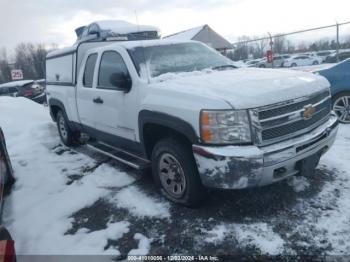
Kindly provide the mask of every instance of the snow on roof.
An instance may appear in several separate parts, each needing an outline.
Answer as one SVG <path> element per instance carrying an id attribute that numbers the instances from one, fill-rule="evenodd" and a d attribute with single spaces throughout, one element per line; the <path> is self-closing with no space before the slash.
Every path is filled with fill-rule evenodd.
<path id="1" fill-rule="evenodd" d="M 74 46 L 62 48 L 57 50 L 52 51 L 47 54 L 47 58 L 48 58 L 61 55 L 72 53 L 76 51 L 78 46 L 76 45 L 72 45 Z"/>
<path id="2" fill-rule="evenodd" d="M 159 31 L 159 28 L 158 28 L 154 26 L 142 25 L 138 25 L 130 23 L 126 21 L 118 20 L 104 20 L 100 21 L 93 22 L 95 23 L 103 30 L 111 30 L 114 32 L 122 34 L 150 31 Z"/>
<path id="3" fill-rule="evenodd" d="M 6 83 L 0 84 L 0 88 L 9 87 L 13 87 L 22 86 L 35 82 L 32 80 L 22 80 L 18 81 L 14 81 Z"/>
<path id="4" fill-rule="evenodd" d="M 174 40 L 191 40 L 207 25 L 204 25 L 197 27 L 183 31 L 164 37 L 165 39 Z"/>
<path id="5" fill-rule="evenodd" d="M 169 45 L 174 44 L 189 43 L 193 42 L 197 42 L 199 41 L 183 40 L 177 40 L 159 39 L 154 39 L 156 40 L 137 41 L 126 41 L 118 43 L 115 43 L 115 44 L 124 46 L 126 48 L 144 47 L 152 46 Z"/>

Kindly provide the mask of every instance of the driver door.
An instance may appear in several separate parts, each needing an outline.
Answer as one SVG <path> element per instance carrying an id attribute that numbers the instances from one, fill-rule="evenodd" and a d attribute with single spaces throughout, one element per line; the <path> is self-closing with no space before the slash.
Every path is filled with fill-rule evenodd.
<path id="1" fill-rule="evenodd" d="M 100 140 L 104 140 L 109 143 L 108 137 L 123 138 L 121 139 L 135 140 L 135 131 L 134 124 L 131 119 L 134 119 L 134 110 L 136 103 L 136 95 L 133 89 L 127 91 L 122 89 L 117 84 L 113 82 L 113 75 L 118 74 L 123 74 L 131 79 L 127 66 L 121 54 L 118 50 L 108 50 L 102 51 L 98 64 L 99 66 L 95 83 L 93 103 L 94 101 L 95 129 L 99 131 L 101 136 Z M 114 141 L 117 139 L 112 139 L 110 140 Z"/>

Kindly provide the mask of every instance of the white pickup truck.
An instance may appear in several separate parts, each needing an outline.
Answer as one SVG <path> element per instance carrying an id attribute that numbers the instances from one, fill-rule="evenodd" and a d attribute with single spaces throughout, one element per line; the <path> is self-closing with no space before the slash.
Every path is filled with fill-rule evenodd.
<path id="1" fill-rule="evenodd" d="M 335 139 L 338 126 L 337 118 L 331 111 L 331 100 L 328 81 L 324 77 L 296 71 L 247 68 L 236 68 L 233 62 L 202 43 L 191 41 L 148 40 L 144 41 L 98 42 L 82 43 L 73 47 L 49 53 L 46 60 L 48 102 L 53 120 L 57 122 L 59 133 L 63 143 L 70 146 L 76 142 L 82 133 L 87 134 L 91 139 L 86 143 L 92 148 L 137 169 L 151 168 L 156 185 L 168 199 L 181 204 L 191 206 L 199 203 L 206 187 L 213 188 L 236 189 L 267 185 L 293 175 L 312 173 L 319 162 L 319 157 L 330 148 Z"/>

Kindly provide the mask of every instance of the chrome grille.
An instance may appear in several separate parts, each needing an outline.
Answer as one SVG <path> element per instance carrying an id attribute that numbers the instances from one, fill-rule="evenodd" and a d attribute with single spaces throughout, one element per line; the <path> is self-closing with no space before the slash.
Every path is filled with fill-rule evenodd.
<path id="1" fill-rule="evenodd" d="M 304 97 L 269 106 L 251 110 L 250 112 L 253 123 L 256 143 L 260 145 L 266 145 L 281 141 L 305 133 L 323 123 L 329 116 L 331 109 L 331 99 L 329 91 L 324 91 L 326 92 L 319 93 L 310 97 Z M 314 114 L 309 118 L 304 118 L 304 112 L 306 107 L 312 107 L 314 110 Z"/>
<path id="2" fill-rule="evenodd" d="M 276 108 L 270 109 L 262 109 L 262 111 L 259 111 L 259 119 L 261 120 L 269 118 L 276 116 L 278 116 L 294 111 L 301 109 L 305 106 L 312 104 L 312 105 L 326 98 L 330 95 L 329 91 L 325 91 L 325 92 L 320 93 L 310 98 L 299 99 L 302 101 L 286 101 L 284 106 L 283 104 L 282 104 Z"/>

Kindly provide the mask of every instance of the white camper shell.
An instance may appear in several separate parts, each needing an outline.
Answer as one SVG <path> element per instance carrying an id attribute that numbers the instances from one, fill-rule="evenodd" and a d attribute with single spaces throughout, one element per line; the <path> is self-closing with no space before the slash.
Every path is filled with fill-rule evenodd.
<path id="1" fill-rule="evenodd" d="M 95 41 L 93 42 L 86 42 L 78 44 L 73 46 L 50 52 L 46 58 L 46 79 L 47 85 L 75 85 L 76 81 L 77 70 L 80 66 L 85 53 L 89 50 L 96 47 L 105 46 L 114 43 L 110 41 Z"/>

